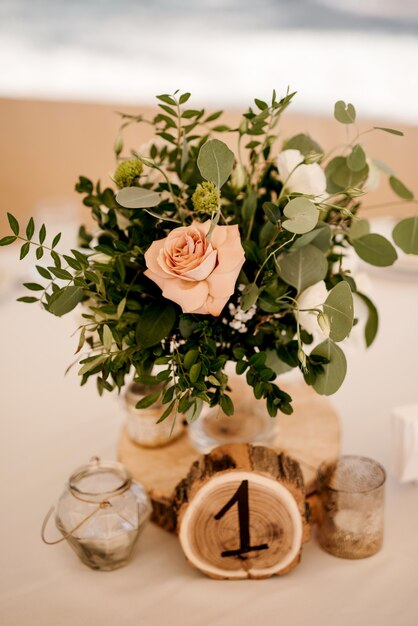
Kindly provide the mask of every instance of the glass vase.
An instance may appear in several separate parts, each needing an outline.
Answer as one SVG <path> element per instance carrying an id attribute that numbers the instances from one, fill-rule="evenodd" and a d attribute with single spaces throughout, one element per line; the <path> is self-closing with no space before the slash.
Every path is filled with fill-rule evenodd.
<path id="1" fill-rule="evenodd" d="M 277 438 L 279 427 L 277 419 L 270 416 L 267 411 L 265 400 L 255 400 L 252 387 L 248 385 L 244 376 L 239 376 L 235 372 L 228 371 L 228 385 L 231 389 L 229 394 L 233 401 L 235 410 L 234 415 L 230 416 L 226 415 L 219 406 L 209 407 L 205 404 L 200 416 L 188 427 L 188 436 L 195 449 L 201 453 L 206 454 L 218 446 L 231 443 L 250 443 L 254 445 L 272 445 Z"/>

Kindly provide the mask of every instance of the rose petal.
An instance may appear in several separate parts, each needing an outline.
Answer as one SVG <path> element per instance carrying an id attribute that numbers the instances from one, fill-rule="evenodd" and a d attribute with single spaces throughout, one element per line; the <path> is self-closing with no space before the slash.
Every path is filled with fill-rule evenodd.
<path id="1" fill-rule="evenodd" d="M 185 281 L 179 278 L 174 279 L 166 279 L 163 289 L 163 296 L 179 304 L 184 312 L 193 312 L 204 304 L 208 296 L 208 285 L 206 281 L 194 282 Z"/>
<path id="2" fill-rule="evenodd" d="M 166 276 L 162 277 L 161 274 L 158 274 L 149 269 L 144 271 L 144 275 L 157 284 L 160 288 L 162 290 L 166 281 L 167 280 L 171 280 Z"/>
<path id="3" fill-rule="evenodd" d="M 149 270 L 150 270 L 155 274 L 157 274 L 164 277 L 165 273 L 158 262 L 158 257 L 165 244 L 165 238 L 160 240 L 154 241 L 145 253 L 145 262 Z"/>
<path id="4" fill-rule="evenodd" d="M 218 266 L 221 268 L 222 272 L 227 272 L 233 270 L 236 266 L 239 260 L 244 257 L 244 250 L 241 244 L 238 225 L 231 226 L 227 226 L 227 236 L 223 245 L 218 248 Z"/>
<path id="5" fill-rule="evenodd" d="M 211 273 L 214 269 L 217 259 L 217 251 L 212 249 L 212 252 L 196 267 L 187 271 L 182 272 L 182 278 L 192 279 L 196 281 L 200 281 L 208 278 Z"/>
<path id="6" fill-rule="evenodd" d="M 209 287 L 209 293 L 212 298 L 228 298 L 233 294 L 239 273 L 245 261 L 245 257 L 242 257 L 233 269 L 228 272 L 223 272 L 221 266 L 218 266 L 206 280 L 207 280 Z"/>
<path id="7" fill-rule="evenodd" d="M 209 296 L 207 300 L 206 305 L 208 309 L 208 313 L 216 317 L 220 315 L 224 307 L 229 300 L 229 296 L 222 298 L 214 298 Z"/>

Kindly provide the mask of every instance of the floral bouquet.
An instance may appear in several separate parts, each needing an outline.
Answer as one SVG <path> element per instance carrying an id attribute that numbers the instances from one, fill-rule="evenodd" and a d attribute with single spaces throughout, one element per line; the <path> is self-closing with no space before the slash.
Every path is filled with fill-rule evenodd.
<path id="1" fill-rule="evenodd" d="M 366 344 L 370 346 L 377 332 L 377 310 L 366 294 L 360 292 L 345 262 L 351 247 L 363 261 L 379 266 L 392 265 L 398 257 L 394 246 L 385 237 L 370 232 L 367 220 L 358 217 L 362 197 L 367 191 L 378 167 L 388 174 L 392 190 L 404 201 L 413 201 L 413 194 L 385 165 L 366 157 L 353 105 L 340 101 L 335 104 L 335 120 L 347 126 L 347 145 L 327 155 L 309 135 L 299 134 L 278 144 L 278 123 L 295 94 L 289 92 L 279 100 L 274 91 L 270 104 L 255 98 L 255 107 L 245 112 L 236 128 L 220 124 L 221 111 L 209 114 L 202 109 L 187 108 L 190 93 L 157 96 L 159 111 L 152 119 L 122 114 L 122 126 L 114 147 L 116 166 L 109 188 L 81 176 L 76 186 L 97 225 L 92 232 L 80 227 L 78 247 L 65 254 L 58 253 L 59 233 L 46 245 L 46 229 L 42 224 L 35 238 L 35 224 L 31 218 L 23 236 L 16 218 L 8 214 L 12 234 L 0 240 L 0 246 L 22 240 L 21 259 L 34 249 L 37 262 L 46 256 L 49 262 L 35 267 L 46 284 L 25 283 L 32 294 L 19 299 L 24 302 L 36 302 L 53 315 L 63 316 L 79 305 L 82 314 L 77 351 L 81 384 L 95 376 L 99 393 L 123 388 L 127 376 L 156 389 L 139 402 L 137 408 L 146 408 L 158 400 L 166 406 L 160 421 L 175 413 L 185 414 L 189 421 L 196 420 L 204 404 L 219 405 L 227 416 L 234 413 L 225 365 L 233 360 L 238 374 L 245 376 L 257 399 L 265 398 L 269 414 L 292 413 L 291 398 L 276 382 L 278 374 L 299 367 L 307 384 L 321 394 L 330 395 L 339 388 L 346 374 L 346 359 L 339 343 L 348 336 L 355 322 L 353 293 L 367 305 Z M 404 252 L 418 254 L 418 216 L 399 221 L 393 232 L 393 240 Z M 124 154 L 123 129 L 131 124 L 152 124 L 156 139 Z M 234 152 L 217 137 L 221 134 L 236 146 Z M 369 129 L 402 135 L 400 131 L 377 127 Z"/>

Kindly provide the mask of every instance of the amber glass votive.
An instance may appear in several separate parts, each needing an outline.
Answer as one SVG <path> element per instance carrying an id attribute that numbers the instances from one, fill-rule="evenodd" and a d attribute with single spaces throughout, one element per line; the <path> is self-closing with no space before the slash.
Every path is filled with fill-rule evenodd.
<path id="1" fill-rule="evenodd" d="M 340 458 L 333 464 L 322 465 L 318 473 L 318 487 L 321 505 L 318 523 L 318 538 L 320 546 L 326 551 L 335 556 L 350 559 L 358 559 L 371 556 L 381 549 L 383 542 L 384 514 L 384 487 L 386 476 L 384 468 L 374 460 L 365 457 L 348 455 Z"/>

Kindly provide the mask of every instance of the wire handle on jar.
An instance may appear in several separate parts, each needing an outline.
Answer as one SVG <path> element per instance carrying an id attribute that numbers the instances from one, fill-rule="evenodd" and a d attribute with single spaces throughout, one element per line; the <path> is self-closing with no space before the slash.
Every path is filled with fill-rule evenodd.
<path id="1" fill-rule="evenodd" d="M 48 545 L 55 545 L 60 543 L 70 537 L 76 539 L 72 534 L 77 530 L 86 522 L 90 519 L 100 510 L 109 506 L 112 506 L 110 502 L 106 500 L 100 503 L 97 508 L 93 511 L 76 525 L 71 531 L 67 532 L 63 532 L 63 537 L 57 540 L 50 541 L 45 538 L 45 534 L 46 528 L 53 512 L 55 508 L 54 506 L 50 508 L 44 519 L 41 530 L 41 537 L 43 542 Z"/>

